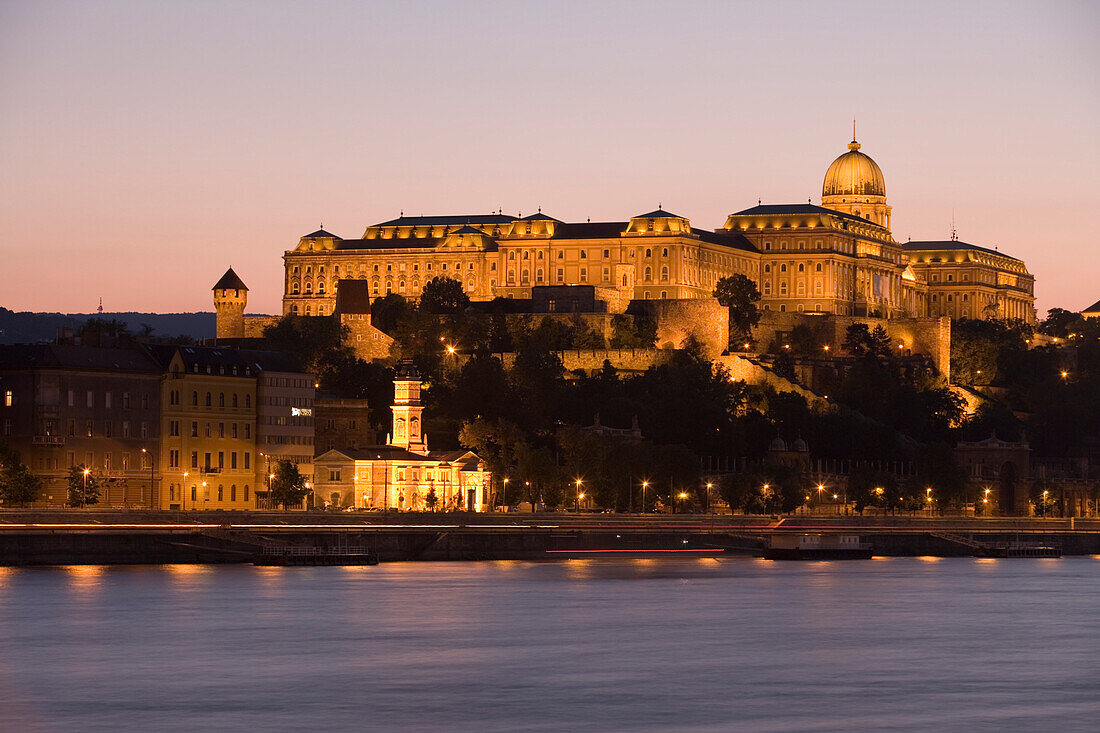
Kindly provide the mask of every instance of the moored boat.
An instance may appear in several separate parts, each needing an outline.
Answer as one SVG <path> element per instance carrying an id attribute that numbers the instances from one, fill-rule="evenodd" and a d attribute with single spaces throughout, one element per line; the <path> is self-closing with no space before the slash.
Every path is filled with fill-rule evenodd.
<path id="1" fill-rule="evenodd" d="M 872 555 L 871 544 L 860 542 L 860 535 L 781 533 L 774 533 L 769 536 L 763 552 L 764 559 L 779 560 L 829 560 L 870 559 Z"/>

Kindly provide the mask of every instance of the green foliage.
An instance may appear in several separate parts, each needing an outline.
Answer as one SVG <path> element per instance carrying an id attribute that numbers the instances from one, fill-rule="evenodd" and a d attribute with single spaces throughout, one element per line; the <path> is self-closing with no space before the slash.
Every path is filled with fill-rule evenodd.
<path id="1" fill-rule="evenodd" d="M 1043 334 L 1064 339 L 1069 337 L 1070 333 L 1078 333 L 1085 330 L 1085 323 L 1080 313 L 1056 307 L 1048 310 L 1047 318 L 1038 325 L 1038 331 Z"/>
<path id="2" fill-rule="evenodd" d="M 385 296 L 377 298 L 371 304 L 371 322 L 374 327 L 391 336 L 396 333 L 398 324 L 405 319 L 415 310 L 406 300 L 403 296 L 395 293 L 389 293 Z"/>
<path id="3" fill-rule="evenodd" d="M 435 490 L 434 486 L 430 486 L 425 498 L 425 504 L 430 511 L 435 511 L 436 508 L 439 502 L 439 498 Z"/>
<path id="4" fill-rule="evenodd" d="M 887 332 L 881 325 L 877 325 L 872 329 L 865 323 L 854 323 L 847 328 L 844 344 L 845 350 L 853 356 L 887 359 L 892 356 L 891 344 Z"/>
<path id="5" fill-rule="evenodd" d="M 68 477 L 68 506 L 73 507 L 81 507 L 98 504 L 100 495 L 99 479 L 86 466 L 71 466 Z"/>
<path id="6" fill-rule="evenodd" d="M 1035 481 L 1032 484 L 1029 494 L 1029 498 L 1031 502 L 1035 515 L 1039 517 L 1046 517 L 1053 516 L 1057 505 L 1055 497 L 1055 493 L 1051 484 L 1043 481 Z"/>
<path id="7" fill-rule="evenodd" d="M 855 510 L 861 514 L 866 507 L 876 507 L 883 510 L 896 511 L 903 504 L 898 479 L 894 474 L 876 469 L 866 464 L 859 464 L 850 471 L 848 482 L 848 498 L 854 505 Z"/>
<path id="8" fill-rule="evenodd" d="M 421 311 L 434 314 L 454 314 L 462 311 L 469 306 L 470 301 L 464 290 L 461 281 L 444 276 L 433 278 L 425 283 L 419 300 L 418 307 Z"/>
<path id="9" fill-rule="evenodd" d="M 998 320 L 960 319 L 952 323 L 951 340 L 951 373 L 955 383 L 965 385 L 986 385 L 1003 383 L 1007 374 L 1012 371 L 1015 363 L 1027 356 L 1027 341 L 1032 335 L 1031 327 L 1019 320 L 1007 321 Z"/>
<path id="10" fill-rule="evenodd" d="M 729 505 L 731 509 L 756 514 L 790 513 L 804 503 L 809 480 L 798 468 L 787 465 L 765 463 L 753 466 L 744 472 L 723 476 L 717 486 L 719 494 Z"/>
<path id="11" fill-rule="evenodd" d="M 269 348 L 281 352 L 296 362 L 298 368 L 316 373 L 322 369 L 322 362 L 326 359 L 333 360 L 351 353 L 349 348 L 344 345 L 349 330 L 334 316 L 300 316 L 288 313 L 275 323 L 265 328 L 263 333 Z"/>
<path id="12" fill-rule="evenodd" d="M 7 506 L 24 506 L 37 500 L 42 492 L 42 480 L 30 472 L 27 466 L 21 462 L 19 452 L 8 449 L 6 445 L 0 444 L 0 500 Z"/>
<path id="13" fill-rule="evenodd" d="M 305 479 L 292 461 L 282 459 L 276 462 L 273 472 L 275 477 L 270 480 L 269 493 L 271 499 L 278 505 L 284 508 L 297 507 L 308 494 L 309 490 L 305 485 Z"/>
<path id="14" fill-rule="evenodd" d="M 960 506 L 966 501 L 967 473 L 955 460 L 954 452 L 948 444 L 937 444 L 921 445 L 917 451 L 916 474 L 909 488 L 909 495 L 916 496 L 923 502 L 926 497 L 926 489 L 931 488 L 933 498 L 941 509 L 952 506 Z"/>
<path id="15" fill-rule="evenodd" d="M 610 348 L 619 349 L 652 349 L 656 341 L 657 330 L 655 320 L 646 316 L 632 316 L 624 314 L 617 314 L 612 317 L 612 336 L 609 343 Z"/>
<path id="16" fill-rule="evenodd" d="M 760 312 L 756 304 L 761 299 L 761 295 L 754 281 L 742 274 L 737 274 L 718 279 L 713 295 L 718 299 L 720 304 L 729 308 L 730 322 L 730 337 L 732 342 L 739 342 L 751 338 L 751 330 L 760 321 Z"/>

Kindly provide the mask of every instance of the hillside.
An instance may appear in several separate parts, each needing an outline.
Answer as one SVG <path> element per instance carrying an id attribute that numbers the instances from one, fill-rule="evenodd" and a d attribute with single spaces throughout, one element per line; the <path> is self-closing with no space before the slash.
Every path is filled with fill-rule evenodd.
<path id="1" fill-rule="evenodd" d="M 0 307 L 0 344 L 31 343 L 53 340 L 62 328 L 75 328 L 94 317 L 125 322 L 132 333 L 141 333 L 143 325 L 151 326 L 153 336 L 170 337 L 185 335 L 197 339 L 215 336 L 215 316 L 213 312 L 171 313 L 159 314 L 155 313 L 115 312 L 73 314 L 16 312 Z"/>

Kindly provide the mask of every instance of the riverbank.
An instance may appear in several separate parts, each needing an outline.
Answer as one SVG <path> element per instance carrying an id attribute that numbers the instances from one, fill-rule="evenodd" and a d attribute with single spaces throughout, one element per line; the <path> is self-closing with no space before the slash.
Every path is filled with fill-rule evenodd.
<path id="1" fill-rule="evenodd" d="M 759 555 L 769 535 L 799 533 L 856 534 L 879 556 L 975 556 L 986 547 L 1023 542 L 1056 547 L 1065 555 L 1100 555 L 1100 521 L 1088 520 L 1005 518 L 801 517 L 774 519 L 770 517 L 686 515 L 463 514 L 243 512 L 216 513 L 80 511 L 0 513 L 0 565 L 249 563 L 265 547 L 368 547 L 383 561 L 414 560 L 542 560 L 599 556 Z"/>

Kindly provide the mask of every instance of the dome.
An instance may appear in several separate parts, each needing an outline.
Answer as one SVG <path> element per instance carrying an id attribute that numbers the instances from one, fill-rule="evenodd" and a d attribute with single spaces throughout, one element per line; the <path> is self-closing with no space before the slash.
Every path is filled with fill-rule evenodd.
<path id="1" fill-rule="evenodd" d="M 824 178 L 822 196 L 886 196 L 884 177 L 881 170 L 874 160 L 859 151 L 860 144 L 854 140 L 848 145 L 849 151 L 835 159 L 829 167 Z"/>
<path id="2" fill-rule="evenodd" d="M 775 439 L 771 442 L 767 450 L 770 451 L 787 451 L 787 446 L 785 442 L 781 437 L 777 435 Z"/>
<path id="3" fill-rule="evenodd" d="M 808 444 L 799 436 L 794 442 L 791 449 L 795 451 L 802 452 L 808 452 L 809 448 Z"/>

